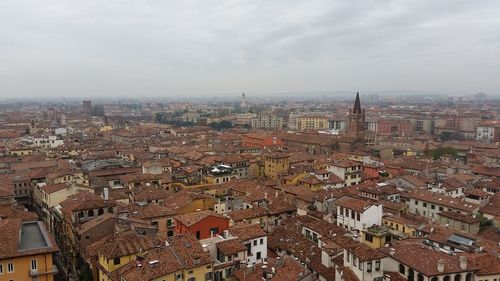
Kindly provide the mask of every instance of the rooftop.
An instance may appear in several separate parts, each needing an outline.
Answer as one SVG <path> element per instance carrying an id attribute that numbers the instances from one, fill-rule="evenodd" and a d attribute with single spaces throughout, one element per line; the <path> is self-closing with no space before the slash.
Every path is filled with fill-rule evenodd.
<path id="1" fill-rule="evenodd" d="M 38 254 L 51 253 L 57 252 L 58 248 L 47 232 L 43 223 L 38 221 L 22 222 L 21 219 L 4 219 L 0 221 L 0 228 L 3 234 L 2 241 L 0 244 L 0 259 L 5 259 Z"/>

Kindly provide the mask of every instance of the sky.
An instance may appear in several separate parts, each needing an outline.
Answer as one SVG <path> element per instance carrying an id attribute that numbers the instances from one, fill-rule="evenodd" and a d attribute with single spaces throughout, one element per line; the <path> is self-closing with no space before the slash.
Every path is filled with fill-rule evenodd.
<path id="1" fill-rule="evenodd" d="M 270 95 L 287 92 L 382 91 L 431 91 L 449 94 L 500 93 L 500 0 L 467 1 L 457 0 L 377 0 L 372 1 L 334 0 L 325 1 L 265 0 L 176 1 L 162 0 L 1 0 L 0 5 L 0 98 L 77 97 L 163 97 L 229 95 Z"/>

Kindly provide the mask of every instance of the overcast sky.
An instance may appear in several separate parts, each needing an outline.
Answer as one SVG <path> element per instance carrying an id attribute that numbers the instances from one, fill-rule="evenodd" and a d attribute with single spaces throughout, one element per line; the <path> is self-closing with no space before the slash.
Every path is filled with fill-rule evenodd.
<path id="1" fill-rule="evenodd" d="M 256 94 L 317 91 L 381 91 L 392 90 L 437 91 L 447 93 L 500 93 L 500 1 L 421 0 L 407 1 L 378 0 L 374 1 L 254 0 L 243 1 L 137 0 L 0 0 L 0 97 L 119 97 L 209 95 L 248 93 Z"/>

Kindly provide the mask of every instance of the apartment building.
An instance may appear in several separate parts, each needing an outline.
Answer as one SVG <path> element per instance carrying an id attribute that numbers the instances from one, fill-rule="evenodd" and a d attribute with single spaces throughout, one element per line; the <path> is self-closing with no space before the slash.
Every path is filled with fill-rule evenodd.
<path id="1" fill-rule="evenodd" d="M 284 122 L 282 117 L 280 117 L 272 115 L 259 115 L 255 117 L 253 117 L 251 122 L 252 130 L 261 129 L 275 129 L 275 130 L 283 128 Z"/>
<path id="2" fill-rule="evenodd" d="M 319 130 L 326 130 L 330 129 L 329 119 L 328 116 L 306 115 L 305 116 L 301 116 L 297 117 L 296 122 L 297 122 L 296 127 L 298 131 L 314 130 L 318 131 Z"/>
<path id="3" fill-rule="evenodd" d="M 31 280 L 50 281 L 54 280 L 54 275 L 58 273 L 58 269 L 53 262 L 53 257 L 59 250 L 55 242 L 45 228 L 44 224 L 38 221 L 22 222 L 22 220 L 17 218 L 0 219 L 0 228 L 2 232 L 2 243 L 0 243 L 0 280 Z"/>
<path id="4" fill-rule="evenodd" d="M 374 203 L 366 199 L 361 199 L 348 196 L 343 196 L 335 201 L 337 208 L 337 219 L 336 221 L 337 225 L 345 228 L 351 231 L 359 232 L 374 225 L 381 225 L 383 211 L 381 203 Z"/>
<path id="5" fill-rule="evenodd" d="M 500 140 L 500 120 L 493 120 L 491 121 L 484 121 L 479 124 L 476 129 L 476 140 L 479 141 L 487 143 L 492 143 L 499 142 Z"/>
<path id="6" fill-rule="evenodd" d="M 269 153 L 264 156 L 264 175 L 269 178 L 276 179 L 281 175 L 288 173 L 289 169 L 289 155 L 285 153 Z"/>
<path id="7" fill-rule="evenodd" d="M 411 192 L 402 194 L 401 197 L 405 203 L 409 212 L 413 214 L 424 216 L 430 219 L 437 218 L 437 214 L 444 211 L 451 211 L 466 214 L 476 213 L 479 209 L 479 205 L 465 201 L 463 198 L 455 198 L 425 190 L 416 190 Z"/>
<path id="8" fill-rule="evenodd" d="M 330 163 L 327 167 L 327 171 L 334 174 L 345 181 L 345 186 L 349 186 L 359 184 L 361 181 L 362 168 L 362 164 L 355 161 L 345 160 L 334 163 Z"/>

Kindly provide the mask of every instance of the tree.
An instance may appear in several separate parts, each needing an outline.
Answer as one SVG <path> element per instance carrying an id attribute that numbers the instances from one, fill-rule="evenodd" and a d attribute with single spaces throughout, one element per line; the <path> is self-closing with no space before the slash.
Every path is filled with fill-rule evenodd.
<path id="1" fill-rule="evenodd" d="M 165 114 L 161 112 L 157 112 L 156 114 L 155 112 L 154 121 L 157 123 L 165 123 Z"/>
<path id="2" fill-rule="evenodd" d="M 218 131 L 224 131 L 233 127 L 232 123 L 230 121 L 224 120 L 220 122 L 213 122 L 207 125 L 214 129 Z"/>
<path id="3" fill-rule="evenodd" d="M 433 156 L 431 157 L 435 160 L 440 159 L 443 155 L 455 156 L 458 154 L 458 150 L 452 147 L 439 147 L 439 148 L 431 150 L 428 151 L 428 155 Z"/>

